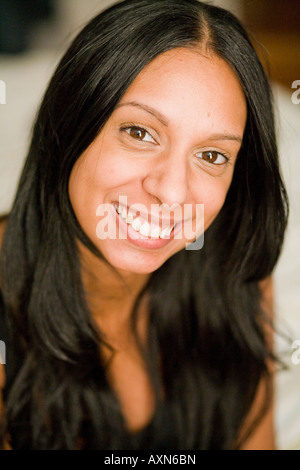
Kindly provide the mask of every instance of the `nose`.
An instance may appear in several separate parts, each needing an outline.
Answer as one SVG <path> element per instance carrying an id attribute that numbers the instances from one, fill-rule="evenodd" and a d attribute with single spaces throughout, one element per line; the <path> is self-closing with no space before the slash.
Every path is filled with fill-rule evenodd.
<path id="1" fill-rule="evenodd" d="M 160 156 L 159 162 L 155 162 L 148 173 L 143 182 L 143 186 L 146 191 L 157 199 L 162 203 L 172 206 L 173 204 L 177 205 L 181 205 L 187 201 L 189 193 L 188 178 L 188 165 L 186 157 L 178 152 L 170 152 L 169 154 Z"/>

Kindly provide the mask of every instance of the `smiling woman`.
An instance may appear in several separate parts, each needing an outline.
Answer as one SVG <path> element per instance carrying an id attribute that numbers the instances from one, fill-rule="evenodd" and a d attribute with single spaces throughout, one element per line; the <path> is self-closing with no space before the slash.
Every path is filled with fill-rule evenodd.
<path id="1" fill-rule="evenodd" d="M 11 213 L 3 221 L 4 238 L 1 253 L 0 333 L 8 346 L 3 387 L 4 407 L 2 433 L 3 445 L 16 449 L 193 449 L 274 448 L 271 401 L 272 373 L 275 361 L 271 346 L 269 308 L 265 298 L 266 286 L 279 256 L 287 219 L 287 198 L 280 175 L 274 130 L 271 94 L 263 69 L 241 24 L 227 11 L 193 0 L 125 0 L 97 16 L 80 33 L 62 59 L 50 83 L 37 116 L 29 152 Z M 205 234 L 205 246 L 195 244 Z"/>
<path id="2" fill-rule="evenodd" d="M 116 268 L 131 272 L 148 274 L 159 268 L 166 260 L 185 247 L 187 241 L 184 236 L 172 237 L 170 232 L 166 232 L 169 243 L 154 235 L 157 240 L 146 240 L 148 219 L 140 215 L 141 223 L 136 225 L 136 217 L 128 221 L 128 237 L 108 237 L 104 240 L 97 240 L 95 229 L 95 210 L 100 204 L 111 205 L 109 226 L 114 227 L 120 220 L 113 205 L 122 196 L 126 196 L 129 207 L 137 203 L 144 204 L 153 220 L 154 210 L 147 209 L 155 204 L 159 207 L 164 204 L 163 216 L 170 212 L 167 208 L 183 207 L 188 204 L 194 209 L 190 223 L 204 225 L 205 231 L 213 221 L 223 205 L 232 179 L 235 163 L 242 141 L 247 115 L 247 105 L 240 83 L 227 63 L 211 53 L 206 57 L 200 46 L 194 49 L 175 48 L 160 55 L 145 67 L 129 87 L 97 137 L 76 162 L 71 172 L 69 183 L 70 200 L 76 217 L 84 231 L 110 263 Z M 196 204 L 204 204 L 205 219 L 196 221 Z M 142 235 L 133 243 L 130 226 Z M 194 229 L 199 234 L 199 226 Z"/>

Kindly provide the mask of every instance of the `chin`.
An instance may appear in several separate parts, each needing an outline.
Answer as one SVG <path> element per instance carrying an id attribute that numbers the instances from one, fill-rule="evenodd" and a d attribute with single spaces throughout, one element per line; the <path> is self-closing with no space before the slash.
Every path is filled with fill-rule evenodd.
<path id="1" fill-rule="evenodd" d="M 116 251 L 108 253 L 102 252 L 107 261 L 116 269 L 127 273 L 138 274 L 150 274 L 159 269 L 174 253 L 168 256 L 156 255 L 155 257 L 154 253 L 148 253 L 140 251 L 136 253 L 128 253 L 126 257 L 125 249 L 122 254 L 122 251 L 120 256 L 116 256 Z"/>
<path id="2" fill-rule="evenodd" d="M 119 271 L 135 274 L 151 274 L 162 266 L 165 260 L 160 262 L 143 261 L 142 259 L 127 260 L 123 260 L 107 259 L 113 267 Z"/>

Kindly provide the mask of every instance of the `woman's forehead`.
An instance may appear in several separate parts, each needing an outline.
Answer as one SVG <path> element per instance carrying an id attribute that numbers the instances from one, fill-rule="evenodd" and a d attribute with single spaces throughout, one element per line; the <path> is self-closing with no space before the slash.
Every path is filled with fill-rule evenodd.
<path id="1" fill-rule="evenodd" d="M 201 120 L 205 116 L 210 118 L 215 122 L 231 128 L 224 130 L 243 134 L 244 127 L 246 122 L 247 109 L 245 96 L 238 79 L 229 65 L 223 59 L 213 54 L 203 56 L 200 51 L 181 48 L 176 48 L 159 55 L 143 69 L 127 90 L 118 106 L 122 106 L 132 103 L 155 109 L 166 121 L 173 121 L 179 124 L 182 119 L 192 119 Z"/>

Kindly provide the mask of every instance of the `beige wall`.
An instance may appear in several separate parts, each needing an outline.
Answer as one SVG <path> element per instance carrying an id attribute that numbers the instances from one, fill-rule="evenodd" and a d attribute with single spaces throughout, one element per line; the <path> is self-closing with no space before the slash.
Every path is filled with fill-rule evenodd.
<path id="1" fill-rule="evenodd" d="M 94 15 L 104 9 L 116 3 L 119 0 L 57 0 L 58 17 L 61 29 L 63 35 L 70 32 L 73 37 L 80 27 Z M 230 10 L 240 18 L 243 16 L 243 2 L 240 0 L 212 0 L 210 3 L 217 5 Z"/>

